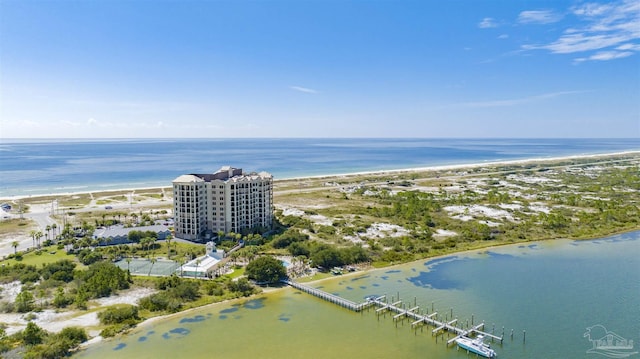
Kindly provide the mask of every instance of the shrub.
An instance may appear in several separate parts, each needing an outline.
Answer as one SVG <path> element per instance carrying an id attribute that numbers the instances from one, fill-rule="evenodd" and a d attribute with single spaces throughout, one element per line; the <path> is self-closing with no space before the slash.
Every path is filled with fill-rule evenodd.
<path id="1" fill-rule="evenodd" d="M 100 332 L 100 334 L 103 338 L 107 338 L 112 337 L 119 333 L 124 331 L 130 328 L 130 326 L 126 324 L 117 324 L 106 327 Z"/>
<path id="2" fill-rule="evenodd" d="M 110 263 L 104 262 L 99 262 L 90 266 L 88 270 L 81 275 L 83 282 L 80 287 L 80 290 L 84 290 L 90 297 L 107 297 L 118 290 L 130 288 L 129 287 L 127 272 Z"/>
<path id="3" fill-rule="evenodd" d="M 160 293 L 156 293 L 147 297 L 143 298 L 139 301 L 140 308 L 145 309 L 151 311 L 163 311 L 176 312 L 180 310 L 182 306 L 182 301 L 177 298 L 172 297 L 166 292 L 162 292 Z"/>
<path id="4" fill-rule="evenodd" d="M 303 234 L 297 230 L 293 229 L 290 229 L 280 235 L 275 237 L 271 243 L 274 248 L 284 248 L 288 247 L 292 243 L 305 241 L 309 238 L 308 235 Z"/>
<path id="5" fill-rule="evenodd" d="M 74 346 L 79 344 L 88 340 L 88 336 L 86 332 L 83 328 L 75 327 L 65 327 L 61 332 L 57 334 L 57 337 L 61 339 L 69 340 Z"/>
<path id="6" fill-rule="evenodd" d="M 47 334 L 44 330 L 32 322 L 28 322 L 26 328 L 21 332 L 21 336 L 24 343 L 28 345 L 34 345 L 42 343 L 45 338 Z"/>
<path id="7" fill-rule="evenodd" d="M 40 278 L 40 274 L 36 271 L 32 271 L 34 272 L 29 272 L 25 273 L 20 276 L 20 282 L 24 284 L 29 283 L 33 283 L 37 282 Z"/>
<path id="8" fill-rule="evenodd" d="M 16 296 L 15 303 L 15 308 L 17 312 L 23 313 L 31 311 L 33 309 L 34 301 L 34 297 L 32 293 L 28 291 L 24 290 Z"/>
<path id="9" fill-rule="evenodd" d="M 127 323 L 128 324 L 133 324 L 137 323 L 141 319 L 138 315 L 138 307 L 133 305 L 126 305 L 119 307 L 111 307 L 97 314 L 101 323 L 106 325 L 115 324 Z"/>
<path id="10" fill-rule="evenodd" d="M 45 265 L 42 270 L 42 276 L 45 280 L 50 278 L 68 283 L 74 279 L 73 272 L 76 266 L 76 264 L 66 259 Z"/>

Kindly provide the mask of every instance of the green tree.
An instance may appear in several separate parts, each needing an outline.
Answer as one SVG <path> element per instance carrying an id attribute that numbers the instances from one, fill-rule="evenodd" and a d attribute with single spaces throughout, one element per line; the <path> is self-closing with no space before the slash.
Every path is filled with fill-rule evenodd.
<path id="1" fill-rule="evenodd" d="M 53 300 L 53 305 L 57 308 L 63 308 L 67 306 L 70 302 L 69 298 L 65 295 L 63 287 L 58 287 L 56 291 L 56 293 Z"/>
<path id="2" fill-rule="evenodd" d="M 23 313 L 31 311 L 33 308 L 34 302 L 34 298 L 33 294 L 29 291 L 23 290 L 16 296 L 15 303 L 15 307 L 17 312 Z"/>
<path id="3" fill-rule="evenodd" d="M 41 238 L 44 236 L 42 232 L 41 231 L 37 231 L 35 235 L 36 239 L 37 247 L 40 248 L 41 244 Z"/>
<path id="4" fill-rule="evenodd" d="M 281 261 L 271 256 L 262 256 L 252 261 L 247 265 L 245 274 L 247 274 L 248 278 L 261 283 L 276 283 L 281 279 L 286 277 L 286 269 Z"/>
<path id="5" fill-rule="evenodd" d="M 62 331 L 57 334 L 57 337 L 61 339 L 68 339 L 74 346 L 79 344 L 88 340 L 88 336 L 86 332 L 83 328 L 77 327 L 65 327 Z"/>
<path id="6" fill-rule="evenodd" d="M 74 301 L 76 306 L 81 309 L 87 309 L 87 300 L 89 299 L 89 295 L 85 289 L 81 287 L 76 294 Z"/>
<path id="7" fill-rule="evenodd" d="M 28 345 L 35 345 L 39 344 L 43 342 L 47 334 L 44 330 L 32 322 L 28 322 L 27 327 L 23 330 L 22 335 L 23 342 Z"/>
<path id="8" fill-rule="evenodd" d="M 127 272 L 123 270 L 111 263 L 105 262 L 99 262 L 91 265 L 88 270 L 81 275 L 81 283 L 79 290 L 85 290 L 90 297 L 107 297 L 118 290 L 130 288 L 129 287 Z"/>
<path id="9" fill-rule="evenodd" d="M 149 277 L 151 275 L 152 269 L 157 260 L 155 257 L 152 257 L 150 260 L 151 265 L 150 266 L 148 274 Z"/>
<path id="10" fill-rule="evenodd" d="M 230 281 L 228 284 L 228 289 L 233 292 L 239 293 L 243 296 L 249 296 L 255 293 L 255 288 L 250 284 L 246 278 L 241 278 L 236 281 Z"/>
<path id="11" fill-rule="evenodd" d="M 19 244 L 19 242 L 15 241 L 12 242 L 12 246 L 14 249 L 14 254 L 17 254 L 17 248 Z"/>
<path id="12" fill-rule="evenodd" d="M 36 234 L 39 233 L 35 230 L 31 230 L 29 233 L 30 237 L 32 238 L 33 246 L 34 248 L 36 245 Z"/>
<path id="13" fill-rule="evenodd" d="M 316 267 L 317 266 L 329 269 L 343 264 L 343 261 L 338 250 L 331 247 L 326 247 L 328 248 L 323 248 L 311 254 L 311 259 Z"/>
<path id="14" fill-rule="evenodd" d="M 198 269 L 201 262 L 201 260 L 199 257 L 196 261 L 196 269 L 194 273 L 194 278 L 197 278 L 199 275 Z"/>
<path id="15" fill-rule="evenodd" d="M 167 245 L 167 258 L 170 259 L 171 255 L 171 244 L 172 238 L 170 234 L 166 237 L 165 241 Z"/>

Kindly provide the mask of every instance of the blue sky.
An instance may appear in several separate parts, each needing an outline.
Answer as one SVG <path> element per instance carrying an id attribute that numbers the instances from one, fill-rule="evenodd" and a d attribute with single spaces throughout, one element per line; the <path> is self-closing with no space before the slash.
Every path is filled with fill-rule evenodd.
<path id="1" fill-rule="evenodd" d="M 84 138 L 139 137 L 640 137 L 640 1 L 485 1 L 477 0 L 425 1 L 32 1 L 4 0 L 0 2 L 0 138 L 80 137 Z"/>

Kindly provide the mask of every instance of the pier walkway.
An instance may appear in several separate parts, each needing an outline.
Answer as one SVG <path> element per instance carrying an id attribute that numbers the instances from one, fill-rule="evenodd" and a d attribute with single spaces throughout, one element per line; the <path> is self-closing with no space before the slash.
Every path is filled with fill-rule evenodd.
<path id="1" fill-rule="evenodd" d="M 330 293 L 325 292 L 319 289 L 314 288 L 295 282 L 288 280 L 283 280 L 282 283 L 284 283 L 303 292 L 307 293 L 322 299 L 338 305 L 356 312 L 359 312 L 366 308 L 373 305 L 374 303 L 369 301 L 361 303 L 357 303 L 338 296 Z"/>
<path id="2" fill-rule="evenodd" d="M 447 345 L 453 343 L 456 339 L 474 334 L 481 334 L 489 338 L 502 342 L 504 337 L 504 327 L 502 336 L 498 336 L 482 331 L 484 328 L 484 323 L 473 325 L 469 328 L 465 329 L 457 325 L 458 319 L 452 319 L 449 321 L 442 321 L 437 319 L 437 311 L 427 315 L 419 313 L 419 306 L 414 305 L 414 307 L 407 309 L 403 308 L 401 299 L 393 303 L 388 303 L 386 296 L 382 296 L 375 298 L 367 298 L 365 302 L 357 303 L 333 294 L 302 284 L 289 280 L 284 280 L 281 282 L 301 291 L 315 296 L 322 299 L 353 311 L 358 312 L 371 307 L 376 307 L 376 313 L 378 316 L 388 311 L 394 313 L 393 320 L 398 321 L 407 318 L 412 320 L 411 327 L 414 328 L 422 324 L 433 326 L 432 335 L 438 336 L 440 333 L 449 332 L 455 334 L 454 338 L 447 340 Z"/>

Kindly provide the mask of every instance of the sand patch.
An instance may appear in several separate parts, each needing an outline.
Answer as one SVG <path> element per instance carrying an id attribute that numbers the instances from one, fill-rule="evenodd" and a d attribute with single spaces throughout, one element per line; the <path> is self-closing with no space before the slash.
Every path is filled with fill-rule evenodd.
<path id="1" fill-rule="evenodd" d="M 444 207 L 444 210 L 448 212 L 452 217 L 463 221 L 467 221 L 471 220 L 476 217 L 488 217 L 494 219 L 505 219 L 511 221 L 515 221 L 515 218 L 511 214 L 511 213 L 505 210 L 492 208 L 486 206 L 480 205 L 462 206 L 464 205 L 457 205 L 451 206 Z"/>

